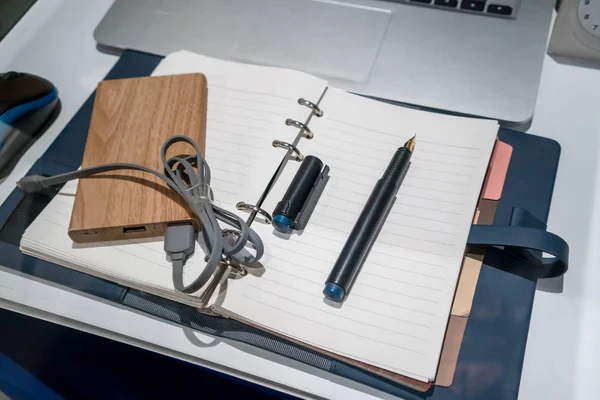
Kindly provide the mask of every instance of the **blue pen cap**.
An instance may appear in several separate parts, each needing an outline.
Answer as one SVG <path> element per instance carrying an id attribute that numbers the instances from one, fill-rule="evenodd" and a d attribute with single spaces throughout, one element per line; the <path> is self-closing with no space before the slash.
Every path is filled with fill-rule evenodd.
<path id="1" fill-rule="evenodd" d="M 344 289 L 338 285 L 330 282 L 331 283 L 326 283 L 323 293 L 326 298 L 332 301 L 337 302 L 339 303 L 343 301 L 345 294 Z"/>
<path id="2" fill-rule="evenodd" d="M 274 216 L 272 222 L 273 227 L 279 232 L 286 234 L 291 233 L 293 230 L 292 226 L 292 222 L 290 219 L 283 215 L 279 214 Z"/>

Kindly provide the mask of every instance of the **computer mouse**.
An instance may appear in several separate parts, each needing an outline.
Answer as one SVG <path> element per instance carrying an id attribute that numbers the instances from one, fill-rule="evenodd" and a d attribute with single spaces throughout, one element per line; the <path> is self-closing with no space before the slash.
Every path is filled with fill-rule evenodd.
<path id="1" fill-rule="evenodd" d="M 54 85 L 47 80 L 31 74 L 10 71 L 12 72 L 0 73 L 0 180 L 6 177 L 12 170 L 18 161 L 25 152 L 47 129 L 57 117 L 61 107 L 58 92 Z"/>

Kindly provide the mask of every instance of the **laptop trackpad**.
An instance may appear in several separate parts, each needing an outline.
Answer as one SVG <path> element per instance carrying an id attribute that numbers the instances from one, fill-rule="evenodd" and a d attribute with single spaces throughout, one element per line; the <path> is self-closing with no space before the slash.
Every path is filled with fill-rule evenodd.
<path id="1" fill-rule="evenodd" d="M 331 77 L 359 82 L 367 81 L 385 34 L 391 15 L 390 10 L 348 4 L 337 1 L 315 0 L 296 1 L 273 1 L 271 8 L 257 10 L 253 18 L 249 20 L 246 30 L 233 53 L 233 58 L 257 64 L 278 66 L 300 70 L 327 78 Z"/>

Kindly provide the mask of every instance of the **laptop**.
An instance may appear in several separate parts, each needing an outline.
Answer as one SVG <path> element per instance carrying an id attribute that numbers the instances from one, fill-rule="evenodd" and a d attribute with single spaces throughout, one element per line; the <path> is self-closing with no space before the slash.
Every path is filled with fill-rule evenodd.
<path id="1" fill-rule="evenodd" d="M 553 0 L 237 0 L 150 0 L 138 1 L 116 0 L 95 31 L 95 39 L 101 47 L 138 50 L 163 55 L 183 49 L 222 59 L 297 69 L 322 77 L 335 87 L 385 100 L 453 113 L 496 119 L 507 125 L 528 123 L 533 114 L 554 4 Z"/>

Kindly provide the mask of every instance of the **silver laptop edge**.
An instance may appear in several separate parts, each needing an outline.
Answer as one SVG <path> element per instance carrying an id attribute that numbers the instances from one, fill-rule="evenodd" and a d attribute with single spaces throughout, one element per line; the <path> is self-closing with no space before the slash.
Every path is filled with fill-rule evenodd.
<path id="1" fill-rule="evenodd" d="M 135 1 L 117 0 L 96 29 L 95 38 L 100 45 L 121 49 L 132 49 L 163 55 L 183 49 L 223 59 L 298 69 L 327 79 L 331 86 L 383 99 L 461 114 L 496 119 L 509 124 L 527 123 L 533 114 L 553 8 L 553 0 L 522 0 L 511 18 L 497 18 L 387 1 L 363 0 L 207 0 Z"/>

